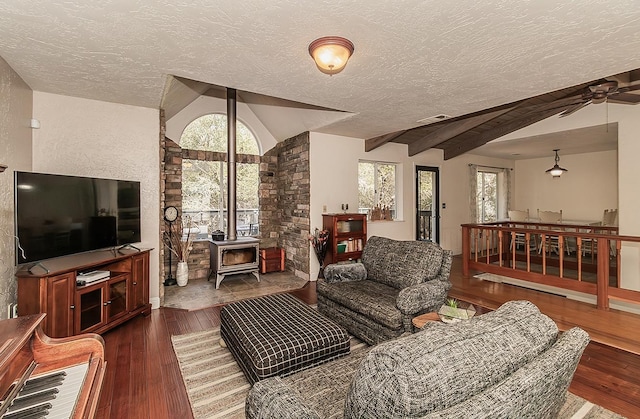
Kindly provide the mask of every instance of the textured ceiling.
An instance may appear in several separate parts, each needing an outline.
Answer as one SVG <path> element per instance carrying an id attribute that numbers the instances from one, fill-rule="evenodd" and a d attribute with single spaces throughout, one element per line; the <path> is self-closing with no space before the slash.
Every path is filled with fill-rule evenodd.
<path id="1" fill-rule="evenodd" d="M 329 122 L 317 131 L 366 138 L 421 125 L 418 120 L 438 114 L 458 116 L 640 67 L 640 8 L 635 0 L 484 0 L 433 1 L 247 0 L 170 0 L 104 0 L 100 2 L 81 0 L 11 0 L 0 3 L 0 55 L 34 90 L 156 108 L 161 105 L 168 74 L 176 76 L 354 114 L 350 118 Z M 308 44 L 318 36 L 341 35 L 355 43 L 355 53 L 343 73 L 330 77 L 318 71 L 307 53 Z"/>

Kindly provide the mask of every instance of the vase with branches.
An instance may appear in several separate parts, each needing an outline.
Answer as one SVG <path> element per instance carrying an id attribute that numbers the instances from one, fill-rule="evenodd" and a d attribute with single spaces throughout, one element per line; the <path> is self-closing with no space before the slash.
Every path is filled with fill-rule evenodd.
<path id="1" fill-rule="evenodd" d="M 322 277 L 324 266 L 324 260 L 326 255 L 328 244 L 329 234 L 329 230 L 320 230 L 317 228 L 315 228 L 314 233 L 309 235 L 309 239 L 313 247 L 319 263 L 320 265 L 320 269 L 319 276 Z"/>
<path id="2" fill-rule="evenodd" d="M 189 255 L 193 248 L 193 242 L 198 233 L 198 229 L 189 216 L 184 219 L 178 218 L 175 222 L 171 223 L 169 230 L 164 232 L 163 237 L 163 241 L 171 253 L 176 256 L 178 260 L 178 264 L 176 272 L 176 278 L 179 286 L 185 286 L 188 279 L 188 267 L 187 263 Z"/>

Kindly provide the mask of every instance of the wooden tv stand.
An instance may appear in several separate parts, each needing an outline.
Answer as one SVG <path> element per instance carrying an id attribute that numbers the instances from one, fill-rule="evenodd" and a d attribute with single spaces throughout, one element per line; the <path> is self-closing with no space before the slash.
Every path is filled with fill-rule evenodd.
<path id="1" fill-rule="evenodd" d="M 42 313 L 47 314 L 42 324 L 45 334 L 51 337 L 65 337 L 87 332 L 102 333 L 140 314 L 149 314 L 151 309 L 149 302 L 149 254 L 151 249 L 137 250 L 128 249 L 96 251 L 46 260 L 34 265 L 22 267 L 16 274 L 18 281 L 18 316 Z M 110 271 L 110 277 L 81 286 L 76 284 L 78 273 L 100 270 Z"/>

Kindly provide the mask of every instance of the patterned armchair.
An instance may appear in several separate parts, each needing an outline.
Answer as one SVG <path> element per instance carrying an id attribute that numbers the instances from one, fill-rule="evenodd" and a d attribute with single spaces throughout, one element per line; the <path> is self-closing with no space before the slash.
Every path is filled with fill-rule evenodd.
<path id="1" fill-rule="evenodd" d="M 328 265 L 324 271 L 324 279 L 319 279 L 317 285 L 318 310 L 341 325 L 354 335 L 372 345 L 397 337 L 405 333 L 413 331 L 412 319 L 421 314 L 437 310 L 443 303 L 451 286 L 449 279 L 452 257 L 451 252 L 444 250 L 436 243 L 417 241 L 400 241 L 375 236 L 368 239 L 362 254 L 362 263 Z"/>

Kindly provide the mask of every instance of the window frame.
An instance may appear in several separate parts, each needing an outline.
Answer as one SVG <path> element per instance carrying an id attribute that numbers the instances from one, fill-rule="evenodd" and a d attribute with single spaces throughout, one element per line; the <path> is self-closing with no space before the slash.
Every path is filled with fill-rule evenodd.
<path id="1" fill-rule="evenodd" d="M 481 196 L 477 198 L 477 204 L 478 206 L 477 211 L 477 223 L 484 223 L 497 221 L 499 217 L 500 211 L 499 204 L 500 206 L 500 178 L 499 180 L 500 171 L 486 168 L 477 169 L 477 175 L 481 175 L 482 182 L 477 181 L 476 191 L 475 192 L 478 197 L 478 191 L 482 191 Z M 495 176 L 495 195 L 493 198 L 496 220 L 486 220 L 484 215 L 485 213 L 485 207 L 486 201 L 484 193 L 485 189 L 484 187 L 485 183 L 485 174 L 490 174 Z"/>
<path id="2" fill-rule="evenodd" d="M 223 151 L 213 150 L 205 150 L 197 148 L 185 148 L 180 145 L 183 156 L 181 166 L 181 193 L 182 197 L 181 201 L 181 205 L 184 215 L 184 203 L 185 199 L 184 186 L 184 165 L 185 161 L 200 161 L 220 164 L 220 189 L 222 194 L 220 198 L 222 202 L 223 208 L 213 209 L 188 210 L 188 214 L 195 214 L 194 221 L 197 221 L 196 217 L 200 214 L 208 213 L 208 225 L 211 231 L 219 229 L 226 232 L 227 224 L 225 220 L 228 213 L 228 204 L 225 191 L 227 182 L 225 164 L 227 163 L 226 158 L 226 147 L 227 143 L 225 141 Z M 254 131 L 242 121 L 238 120 L 238 124 L 242 124 L 250 134 L 256 145 L 257 150 L 256 154 L 237 154 L 237 164 L 255 165 L 257 169 L 257 173 L 258 191 L 257 195 L 259 198 L 261 153 L 261 144 Z M 260 203 L 258 198 L 255 218 L 257 219 L 255 224 L 249 224 L 249 229 L 245 235 L 255 237 L 260 235 L 259 223 L 260 213 Z M 212 115 L 228 117 L 225 113 L 217 112 L 212 112 L 200 116 L 189 123 L 185 129 L 198 120 L 198 119 Z M 257 160 L 255 161 L 243 161 L 242 156 L 248 156 L 246 160 Z M 237 216 L 242 212 L 247 210 L 237 210 Z M 211 224 L 217 216 L 218 220 L 217 223 Z M 241 226 L 238 222 L 236 226 Z"/>
<path id="3" fill-rule="evenodd" d="M 373 164 L 374 168 L 373 172 L 374 176 L 374 203 L 380 203 L 380 196 L 378 174 L 378 167 L 383 165 L 386 166 L 394 166 L 394 201 L 395 207 L 392 211 L 392 221 L 403 221 L 402 200 L 402 164 L 397 162 L 374 160 L 358 159 L 358 213 L 364 213 L 360 205 L 360 189 L 359 185 L 360 181 L 360 164 Z"/>

